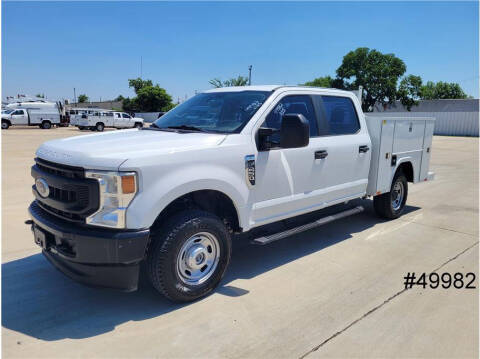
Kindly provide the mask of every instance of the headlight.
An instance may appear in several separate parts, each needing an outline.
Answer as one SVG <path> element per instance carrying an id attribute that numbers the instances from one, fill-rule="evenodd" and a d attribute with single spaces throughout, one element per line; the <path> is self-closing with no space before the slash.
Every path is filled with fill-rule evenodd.
<path id="1" fill-rule="evenodd" d="M 99 183 L 100 195 L 100 203 L 98 211 L 86 218 L 86 223 L 92 225 L 115 228 L 125 228 L 126 224 L 126 211 L 128 206 L 133 199 L 138 189 L 137 180 L 137 176 L 135 172 L 119 172 L 97 171 L 86 171 L 85 176 L 89 178 L 97 179 Z"/>

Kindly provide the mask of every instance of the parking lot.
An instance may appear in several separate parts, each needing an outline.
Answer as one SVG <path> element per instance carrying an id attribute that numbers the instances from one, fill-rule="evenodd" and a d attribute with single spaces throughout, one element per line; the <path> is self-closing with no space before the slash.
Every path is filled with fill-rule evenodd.
<path id="1" fill-rule="evenodd" d="M 27 208 L 32 199 L 30 170 L 36 148 L 47 139 L 89 134 L 70 127 L 45 130 L 36 128 L 13 128 L 2 132 L 2 352 L 5 357 L 46 357 L 50 358 L 79 357 L 204 357 L 294 358 L 337 357 L 478 357 L 478 261 L 478 138 L 452 137 L 434 137 L 431 168 L 436 174 L 435 181 L 410 186 L 405 216 L 393 221 L 385 221 L 375 217 L 370 200 L 364 200 L 365 212 L 265 246 L 257 246 L 243 242 L 235 243 L 231 265 L 218 289 L 207 298 L 185 305 L 171 304 L 144 284 L 138 292 L 128 293 L 88 288 L 73 282 L 54 269 L 41 254 L 25 221 L 28 217 Z M 424 289 L 418 286 L 405 290 L 403 277 L 409 272 L 434 273 L 475 272 L 475 289 Z"/>

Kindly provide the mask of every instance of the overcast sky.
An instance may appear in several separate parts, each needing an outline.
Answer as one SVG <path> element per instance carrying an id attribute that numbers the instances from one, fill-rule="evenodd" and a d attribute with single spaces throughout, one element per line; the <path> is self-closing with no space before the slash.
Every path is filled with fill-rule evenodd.
<path id="1" fill-rule="evenodd" d="M 248 65 L 253 65 L 252 84 L 298 84 L 323 75 L 334 75 L 344 55 L 357 47 L 370 47 L 399 57 L 407 64 L 407 74 L 421 75 L 422 80 L 458 82 L 468 94 L 479 98 L 478 67 L 478 2 L 436 2 L 416 3 L 412 2 L 334 3 L 318 2 L 296 3 L 226 3 L 106 2 L 102 3 L 88 2 L 26 3 L 2 2 L 2 97 L 9 95 L 45 93 L 50 99 L 73 98 L 73 88 L 79 93 L 86 93 L 93 101 L 112 99 L 118 95 L 133 96 L 133 91 L 128 86 L 128 79 L 140 76 L 140 58 L 143 57 L 143 77 L 161 85 L 176 99 L 193 95 L 195 91 L 210 88 L 208 81 L 216 76 L 222 79 L 248 74 Z"/>

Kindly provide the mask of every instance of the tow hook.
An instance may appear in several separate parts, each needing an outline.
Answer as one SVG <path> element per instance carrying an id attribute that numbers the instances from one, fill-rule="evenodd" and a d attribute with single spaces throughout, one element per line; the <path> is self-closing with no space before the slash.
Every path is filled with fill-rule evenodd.
<path id="1" fill-rule="evenodd" d="M 34 229 L 34 224 L 33 220 L 29 219 L 31 220 L 25 220 L 25 222 L 23 222 L 27 225 L 30 225 L 30 229 L 31 229 L 33 233 Z"/>

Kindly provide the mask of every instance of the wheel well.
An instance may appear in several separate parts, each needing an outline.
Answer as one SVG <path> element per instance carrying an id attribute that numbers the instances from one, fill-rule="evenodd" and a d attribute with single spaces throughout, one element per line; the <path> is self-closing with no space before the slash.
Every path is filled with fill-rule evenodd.
<path id="1" fill-rule="evenodd" d="M 51 121 L 49 120 L 42 120 L 42 124 L 48 122 L 46 123 L 51 123 Z"/>
<path id="2" fill-rule="evenodd" d="M 161 225 L 167 219 L 178 212 L 189 209 L 200 209 L 214 214 L 223 220 L 229 230 L 237 232 L 241 232 L 237 212 L 232 200 L 222 192 L 211 190 L 201 190 L 189 193 L 178 198 L 172 202 L 164 209 L 162 211 L 154 222 L 154 226 Z"/>
<path id="3" fill-rule="evenodd" d="M 97 122 L 96 125 L 97 126 L 100 124 L 104 125 L 104 123 L 102 122 Z"/>
<path id="4" fill-rule="evenodd" d="M 11 124 L 10 120 L 6 119 L 2 119 L 2 122 L 5 122 L 9 124 L 10 126 Z"/>
<path id="5" fill-rule="evenodd" d="M 140 124 L 138 125 L 143 125 L 143 123 L 141 122 L 136 122 L 134 123 L 135 125 Z"/>
<path id="6" fill-rule="evenodd" d="M 413 182 L 414 180 L 414 176 L 413 167 L 411 162 L 402 162 L 397 169 L 397 171 L 402 171 L 405 175 L 407 179 L 408 182 Z"/>

